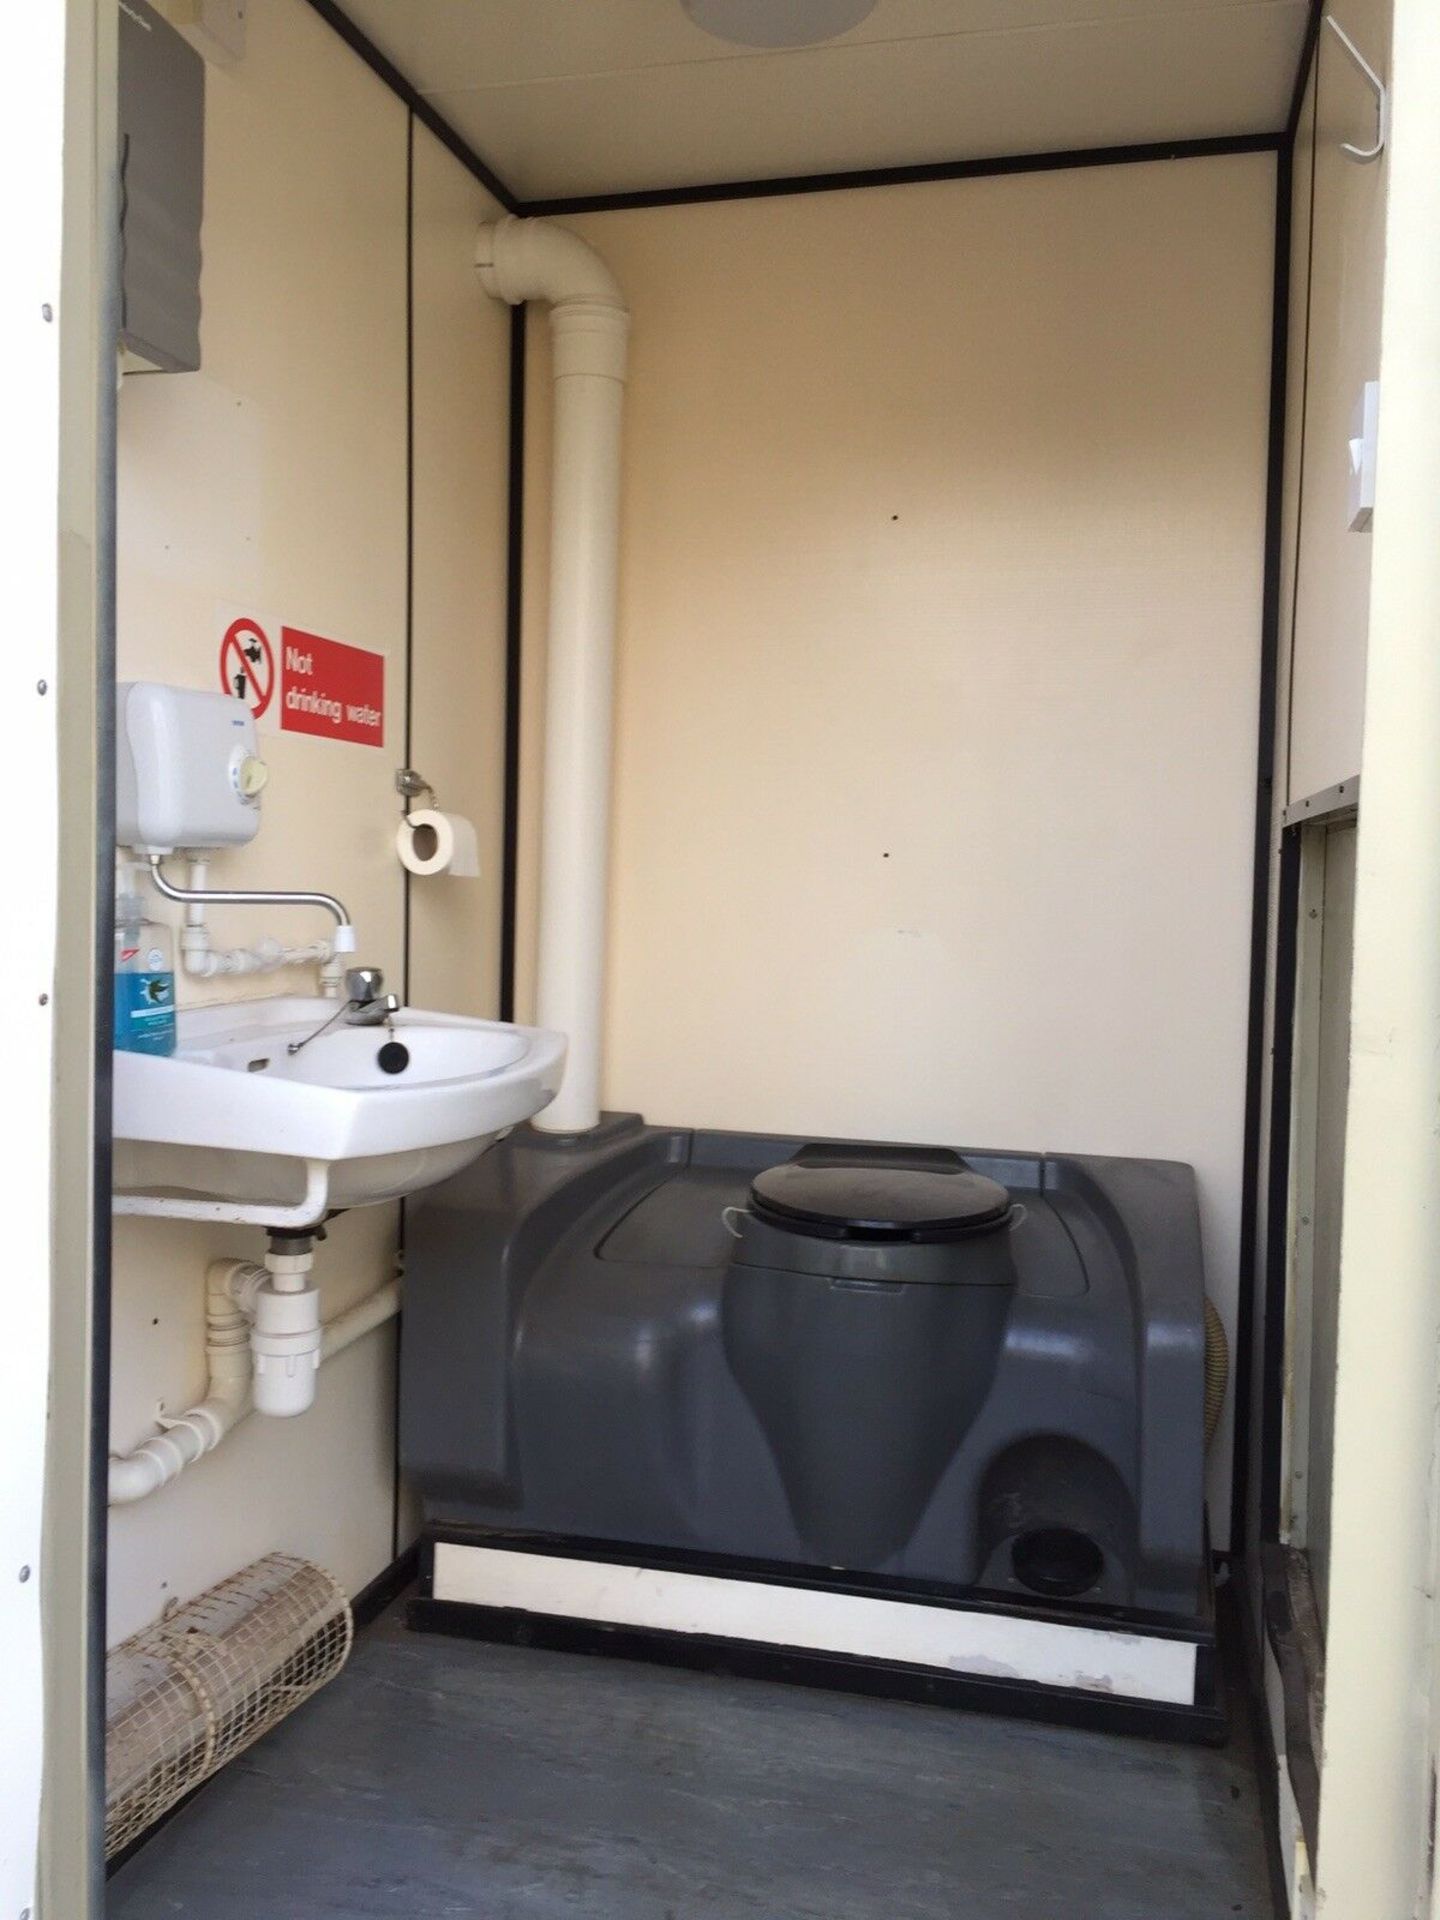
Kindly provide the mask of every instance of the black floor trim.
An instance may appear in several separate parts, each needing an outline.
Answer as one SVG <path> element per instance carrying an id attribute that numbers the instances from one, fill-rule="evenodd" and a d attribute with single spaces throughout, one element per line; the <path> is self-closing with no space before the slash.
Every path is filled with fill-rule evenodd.
<path id="1" fill-rule="evenodd" d="M 1031 1719 L 1156 1738 L 1220 1744 L 1228 1737 L 1229 1723 L 1215 1625 L 1215 1593 L 1207 1581 L 1200 1617 L 1191 1622 L 1130 1609 L 1017 1603 L 997 1594 L 883 1575 L 854 1573 L 572 1537 L 431 1525 L 420 1541 L 417 1595 L 407 1607 L 406 1622 L 414 1630 L 683 1666 L 696 1670 L 1016 1715 Z M 434 1550 L 438 1544 L 518 1551 L 861 1595 L 1077 1627 L 1197 1642 L 1197 1703 L 1187 1706 L 1067 1689 L 1031 1681 L 947 1673 L 903 1663 L 709 1636 L 678 1633 L 433 1598 Z"/>
<path id="2" fill-rule="evenodd" d="M 1222 1744 L 1229 1731 L 1214 1662 L 1200 1661 L 1207 1696 L 1191 1708 L 1011 1680 L 940 1672 L 931 1669 L 736 1640 L 643 1629 L 416 1597 L 407 1607 L 407 1624 L 415 1631 L 436 1632 L 492 1642 L 664 1664 L 729 1677 L 753 1678 L 932 1705 L 992 1712 L 1069 1726 L 1160 1739 Z"/>

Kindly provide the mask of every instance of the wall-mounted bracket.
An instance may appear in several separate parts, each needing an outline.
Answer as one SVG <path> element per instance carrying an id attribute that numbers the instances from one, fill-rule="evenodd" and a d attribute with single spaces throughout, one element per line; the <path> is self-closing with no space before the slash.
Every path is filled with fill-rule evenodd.
<path id="1" fill-rule="evenodd" d="M 1366 149 L 1347 142 L 1341 143 L 1341 151 L 1356 163 L 1368 163 L 1378 158 L 1385 148 L 1389 127 L 1389 94 L 1386 86 L 1332 14 L 1325 14 L 1324 20 L 1361 72 L 1376 98 L 1376 133 L 1374 145 Z"/>
<path id="2" fill-rule="evenodd" d="M 417 769 L 405 768 L 398 768 L 395 775 L 395 789 L 407 803 L 418 798 L 423 794 L 429 794 L 432 802 L 436 800 L 435 790 Z"/>

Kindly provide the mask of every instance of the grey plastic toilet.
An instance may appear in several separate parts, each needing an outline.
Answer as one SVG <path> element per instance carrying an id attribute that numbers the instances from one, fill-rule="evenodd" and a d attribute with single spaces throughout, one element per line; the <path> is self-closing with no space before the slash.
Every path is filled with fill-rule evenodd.
<path id="1" fill-rule="evenodd" d="M 407 1329 L 401 1357 L 403 1450 L 432 1542 L 493 1541 L 743 1578 L 758 1568 L 835 1585 L 872 1578 L 895 1590 L 1024 1609 L 1120 1609 L 1205 1634 L 1203 1271 L 1194 1173 L 1176 1163 L 652 1127 L 618 1114 L 579 1139 L 523 1128 L 415 1204 L 407 1229 Z"/>
<path id="2" fill-rule="evenodd" d="M 983 1404 L 996 1372 L 1017 1280 L 1009 1232 L 1019 1215 L 1005 1186 L 971 1169 L 954 1153 L 811 1148 L 753 1178 L 747 1207 L 733 1211 L 735 1243 L 722 1288 L 721 1317 L 726 1359 L 768 1442 L 800 1537 L 817 1556 L 834 1565 L 878 1567 L 909 1539 L 943 1472 Z"/>

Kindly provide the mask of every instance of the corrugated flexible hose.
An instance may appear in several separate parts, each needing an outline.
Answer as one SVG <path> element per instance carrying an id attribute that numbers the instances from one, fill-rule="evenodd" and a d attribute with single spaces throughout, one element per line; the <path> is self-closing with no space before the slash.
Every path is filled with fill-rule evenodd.
<path id="1" fill-rule="evenodd" d="M 1205 1367 L 1204 1432 L 1206 1449 L 1212 1443 L 1219 1425 L 1228 1384 L 1229 1360 L 1228 1342 L 1222 1320 L 1212 1300 L 1206 1295 L 1204 1303 L 1205 1341 Z"/>

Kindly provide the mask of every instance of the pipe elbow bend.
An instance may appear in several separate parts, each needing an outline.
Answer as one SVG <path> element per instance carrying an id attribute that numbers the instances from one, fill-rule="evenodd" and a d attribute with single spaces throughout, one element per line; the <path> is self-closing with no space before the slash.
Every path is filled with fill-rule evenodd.
<path id="1" fill-rule="evenodd" d="M 545 219 L 510 216 L 481 226 L 477 240 L 476 265 L 487 293 L 513 306 L 535 298 L 556 307 L 579 302 L 627 311 L 624 295 L 613 273 L 590 245 L 575 232 Z"/>

